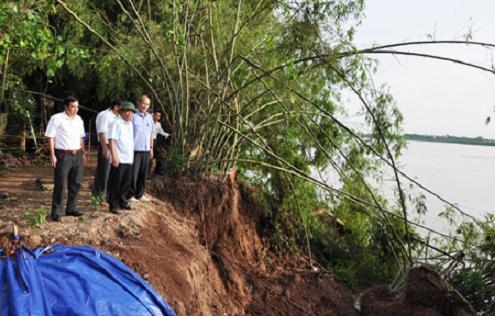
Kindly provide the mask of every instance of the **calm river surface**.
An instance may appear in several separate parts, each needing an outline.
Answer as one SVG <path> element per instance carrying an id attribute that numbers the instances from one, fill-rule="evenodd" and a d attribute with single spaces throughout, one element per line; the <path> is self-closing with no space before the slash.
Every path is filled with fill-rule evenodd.
<path id="1" fill-rule="evenodd" d="M 495 147 L 427 142 L 409 141 L 408 146 L 399 160 L 399 166 L 404 172 L 430 190 L 438 194 L 443 198 L 456 205 L 465 212 L 478 218 L 482 218 L 484 214 L 495 211 Z M 446 222 L 438 217 L 438 213 L 444 209 L 444 204 L 435 197 L 425 192 L 429 211 L 425 217 L 425 225 L 443 232 L 448 232 L 449 228 Z M 390 180 L 390 186 L 395 185 Z"/>

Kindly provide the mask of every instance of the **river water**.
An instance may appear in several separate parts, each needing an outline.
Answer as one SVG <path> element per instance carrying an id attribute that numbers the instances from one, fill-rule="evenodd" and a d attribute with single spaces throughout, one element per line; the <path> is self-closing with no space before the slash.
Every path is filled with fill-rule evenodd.
<path id="1" fill-rule="evenodd" d="M 399 160 L 399 166 L 409 177 L 413 178 L 427 188 L 457 206 L 463 211 L 477 218 L 482 218 L 486 213 L 495 211 L 495 147 L 427 142 L 409 141 L 408 146 Z M 429 227 L 442 232 L 447 232 L 451 229 L 445 220 L 437 216 L 444 208 L 445 203 L 425 192 L 428 211 L 424 218 L 424 224 Z M 390 180 L 385 187 L 390 187 L 395 184 Z"/>

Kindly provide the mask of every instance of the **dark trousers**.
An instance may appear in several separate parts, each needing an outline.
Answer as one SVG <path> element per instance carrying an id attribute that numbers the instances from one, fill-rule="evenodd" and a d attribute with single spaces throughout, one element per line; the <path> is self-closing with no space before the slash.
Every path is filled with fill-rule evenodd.
<path id="1" fill-rule="evenodd" d="M 117 168 L 111 165 L 109 175 L 108 184 L 109 202 L 109 206 L 110 210 L 118 210 L 119 207 L 128 205 L 128 196 L 131 184 L 132 176 L 132 164 L 120 164 Z"/>
<path id="2" fill-rule="evenodd" d="M 107 183 L 109 175 L 110 167 L 110 161 L 104 157 L 102 151 L 102 147 L 98 146 L 97 166 L 95 171 L 92 189 L 92 195 L 98 195 L 102 194 L 108 201 L 107 187 Z"/>
<path id="3" fill-rule="evenodd" d="M 145 189 L 146 179 L 148 174 L 148 170 L 150 167 L 150 151 L 134 151 L 134 157 L 131 188 L 129 193 L 129 197 L 134 197 L 137 199 L 141 198 L 145 194 Z"/>
<path id="4" fill-rule="evenodd" d="M 162 175 L 164 174 L 164 161 L 165 157 L 161 149 L 156 143 L 153 149 L 153 158 L 155 161 L 155 167 L 153 172 L 152 168 L 153 170 L 153 160 L 149 160 L 149 165 L 148 169 L 147 176 L 148 179 L 152 177 L 154 171 L 155 174 Z"/>
<path id="5" fill-rule="evenodd" d="M 75 207 L 78 197 L 83 174 L 83 165 L 82 154 L 71 155 L 59 150 L 55 150 L 57 161 L 54 174 L 54 186 L 52 198 L 52 216 L 60 216 L 60 212 L 63 206 L 63 193 L 66 183 L 68 183 L 68 198 L 65 212 L 67 213 L 76 212 Z"/>
<path id="6" fill-rule="evenodd" d="M 156 162 L 155 169 L 154 171 L 156 174 L 163 175 L 165 170 L 164 169 L 164 164 L 165 156 L 162 150 L 163 149 L 158 146 L 154 146 L 154 158 Z"/>

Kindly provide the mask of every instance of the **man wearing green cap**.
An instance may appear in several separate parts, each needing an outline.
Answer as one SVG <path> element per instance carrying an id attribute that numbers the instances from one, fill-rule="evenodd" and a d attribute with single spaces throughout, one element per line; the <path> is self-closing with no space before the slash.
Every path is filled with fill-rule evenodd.
<path id="1" fill-rule="evenodd" d="M 120 209 L 131 210 L 128 200 L 128 196 L 132 179 L 132 166 L 134 158 L 134 149 L 133 126 L 131 120 L 135 110 L 134 104 L 128 101 L 122 103 L 119 111 L 120 117 L 114 120 L 109 127 L 108 137 L 109 141 L 111 156 L 110 155 L 111 163 L 110 172 L 108 181 L 109 199 L 109 211 L 117 215 Z"/>

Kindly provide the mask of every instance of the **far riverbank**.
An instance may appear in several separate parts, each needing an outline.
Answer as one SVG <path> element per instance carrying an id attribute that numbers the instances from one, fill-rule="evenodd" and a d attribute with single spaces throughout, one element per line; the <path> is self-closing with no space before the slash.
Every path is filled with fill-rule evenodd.
<path id="1" fill-rule="evenodd" d="M 411 134 L 405 134 L 408 140 L 421 141 L 426 142 L 447 143 L 451 143 L 467 145 L 493 146 L 495 146 L 495 139 L 489 139 L 481 137 L 463 137 L 446 135 L 442 136 L 429 135 Z"/>

